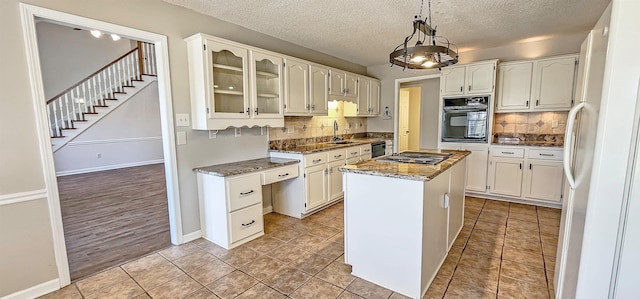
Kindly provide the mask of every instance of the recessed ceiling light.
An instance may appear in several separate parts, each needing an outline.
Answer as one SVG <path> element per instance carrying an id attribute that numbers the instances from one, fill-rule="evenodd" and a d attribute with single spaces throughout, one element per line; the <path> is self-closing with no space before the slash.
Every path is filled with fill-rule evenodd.
<path id="1" fill-rule="evenodd" d="M 112 34 L 110 35 L 113 41 L 117 41 L 121 39 L 120 36 L 119 36 L 115 34 Z"/>
<path id="2" fill-rule="evenodd" d="M 98 30 L 91 30 L 90 32 L 92 36 L 94 36 L 96 38 L 100 38 L 102 36 L 102 32 Z"/>

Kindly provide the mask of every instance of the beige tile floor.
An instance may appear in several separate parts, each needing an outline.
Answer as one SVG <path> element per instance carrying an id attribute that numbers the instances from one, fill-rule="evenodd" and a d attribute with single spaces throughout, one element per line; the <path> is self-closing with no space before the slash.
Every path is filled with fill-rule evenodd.
<path id="1" fill-rule="evenodd" d="M 339 203 L 320 212 L 301 220 L 272 213 L 265 216 L 265 235 L 233 250 L 226 250 L 203 239 L 178 246 L 174 246 L 76 282 L 42 298 L 304 298 L 407 298 L 387 289 L 352 276 L 350 266 L 343 263 L 343 204 Z M 548 288 L 553 282 L 553 267 L 560 215 L 558 210 L 467 197 L 464 228 L 446 259 L 425 298 L 546 298 L 554 292 Z"/>

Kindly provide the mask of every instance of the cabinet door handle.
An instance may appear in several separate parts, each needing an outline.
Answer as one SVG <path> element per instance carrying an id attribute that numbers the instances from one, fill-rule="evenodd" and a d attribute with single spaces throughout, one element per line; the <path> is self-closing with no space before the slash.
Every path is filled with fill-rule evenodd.
<path id="1" fill-rule="evenodd" d="M 251 191 L 244 192 L 240 192 L 240 195 L 243 196 L 251 194 L 255 191 L 253 190 L 249 190 Z"/>
<path id="2" fill-rule="evenodd" d="M 463 86 L 460 87 L 460 92 L 463 92 Z"/>
<path id="3" fill-rule="evenodd" d="M 247 227 L 252 225 L 256 223 L 256 221 L 254 220 L 252 220 L 248 223 L 244 223 L 240 224 L 244 227 Z"/>
<path id="4" fill-rule="evenodd" d="M 539 100 L 536 100 L 536 106 L 539 106 Z"/>
<path id="5" fill-rule="evenodd" d="M 539 154 L 540 156 L 551 157 L 555 156 L 553 155 L 555 154 L 540 153 Z"/>
<path id="6" fill-rule="evenodd" d="M 529 169 L 532 170 L 532 165 L 530 162 L 529 167 Z"/>
<path id="7" fill-rule="evenodd" d="M 247 108 L 246 110 L 246 114 L 249 115 L 250 111 L 250 108 Z"/>
<path id="8" fill-rule="evenodd" d="M 338 155 L 334 155 L 334 158 L 338 159 L 339 158 L 343 156 L 340 154 Z"/>
<path id="9" fill-rule="evenodd" d="M 258 115 L 259 113 L 259 108 L 255 108 L 255 114 Z"/>
<path id="10" fill-rule="evenodd" d="M 468 91 L 471 91 L 471 85 L 468 86 Z"/>
<path id="11" fill-rule="evenodd" d="M 526 107 L 529 107 L 529 101 L 526 101 Z"/>
<path id="12" fill-rule="evenodd" d="M 322 159 L 315 159 L 317 160 L 312 160 L 313 163 L 316 164 L 322 161 Z"/>
<path id="13" fill-rule="evenodd" d="M 316 106 L 314 103 L 312 106 L 311 104 L 311 109 L 314 110 L 315 110 L 315 106 Z"/>
<path id="14" fill-rule="evenodd" d="M 307 110 L 310 110 L 311 109 L 311 105 L 309 104 L 307 104 L 306 107 Z"/>
<path id="15" fill-rule="evenodd" d="M 503 152 L 505 151 L 501 152 L 503 154 L 514 154 L 514 152 Z"/>
<path id="16" fill-rule="evenodd" d="M 519 166 L 520 169 L 522 169 L 522 163 L 520 163 Z"/>
<path id="17" fill-rule="evenodd" d="M 284 173 L 286 174 L 279 174 L 278 177 L 284 177 L 289 176 L 289 173 Z"/>

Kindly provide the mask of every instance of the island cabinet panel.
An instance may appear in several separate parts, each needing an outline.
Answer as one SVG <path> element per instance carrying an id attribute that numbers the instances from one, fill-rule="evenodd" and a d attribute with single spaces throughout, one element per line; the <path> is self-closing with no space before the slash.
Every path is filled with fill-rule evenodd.
<path id="1" fill-rule="evenodd" d="M 445 258 L 449 247 L 448 240 L 456 237 L 448 234 L 457 234 L 462 219 L 465 175 L 466 167 L 464 163 L 460 162 L 428 181 L 415 180 L 348 172 L 344 172 L 345 200 L 345 263 L 352 265 L 352 275 L 372 282 L 411 298 L 422 298 L 435 277 L 438 270 Z M 456 211 L 451 212 L 452 206 Z"/>

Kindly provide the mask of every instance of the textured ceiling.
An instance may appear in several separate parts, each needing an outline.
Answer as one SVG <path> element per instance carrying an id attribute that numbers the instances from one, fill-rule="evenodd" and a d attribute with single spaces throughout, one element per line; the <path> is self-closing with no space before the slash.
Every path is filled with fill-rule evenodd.
<path id="1" fill-rule="evenodd" d="M 411 32 L 413 16 L 419 13 L 420 0 L 350 0 L 338 1 L 302 0 L 163 0 L 170 3 L 188 8 L 240 26 L 365 66 L 377 65 L 388 62 L 388 54 Z M 561 35 L 584 32 L 593 26 L 608 4 L 609 0 L 433 0 L 432 5 L 433 24 L 438 27 L 438 34 L 446 37 L 463 51 L 478 48 L 490 48 L 530 39 L 543 39 Z M 427 1 L 422 15 L 427 16 Z"/>

